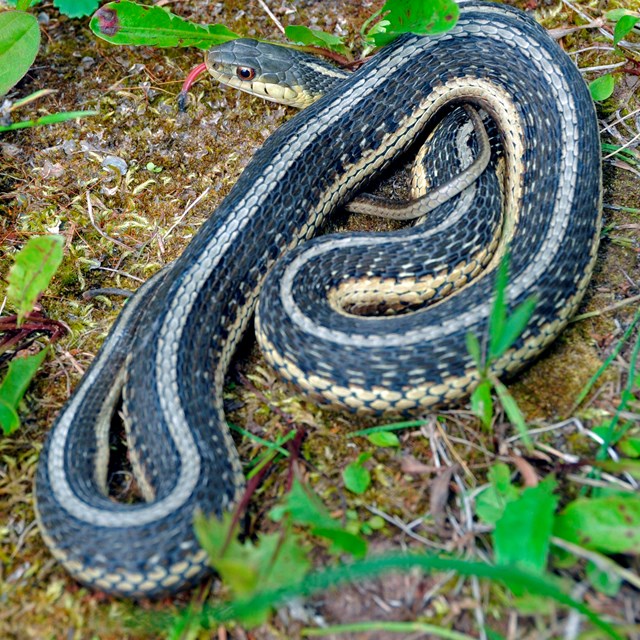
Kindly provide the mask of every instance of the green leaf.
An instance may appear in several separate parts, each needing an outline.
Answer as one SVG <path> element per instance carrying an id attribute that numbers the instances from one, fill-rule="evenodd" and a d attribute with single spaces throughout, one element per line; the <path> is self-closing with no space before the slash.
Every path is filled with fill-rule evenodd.
<path id="1" fill-rule="evenodd" d="M 622 578 L 615 573 L 600 569 L 594 562 L 588 562 L 585 570 L 587 578 L 593 587 L 598 591 L 608 596 L 613 597 L 617 595 L 620 589 L 622 582 Z"/>
<path id="2" fill-rule="evenodd" d="M 611 638 L 622 640 L 622 635 L 610 624 L 582 603 L 575 600 L 564 592 L 558 579 L 550 575 L 538 576 L 511 566 L 494 566 L 483 563 L 414 553 L 386 555 L 324 569 L 310 574 L 300 581 L 277 590 L 261 591 L 251 598 L 226 602 L 216 606 L 204 605 L 200 621 L 208 626 L 232 620 L 242 620 L 256 611 L 275 606 L 295 597 L 306 596 L 337 587 L 347 582 L 364 581 L 392 572 L 404 572 L 415 571 L 418 567 L 423 573 L 454 571 L 463 576 L 474 576 L 505 583 L 510 589 L 551 598 L 579 612 Z"/>
<path id="3" fill-rule="evenodd" d="M 255 544 L 250 541 L 241 542 L 234 536 L 227 542 L 230 528 L 232 524 L 232 513 L 226 513 L 220 521 L 215 517 L 207 518 L 201 514 L 196 515 L 194 525 L 196 535 L 201 545 L 207 552 L 211 564 L 236 597 L 249 597 L 258 590 L 275 589 L 296 584 L 305 576 L 311 566 L 301 542 L 300 537 L 288 531 L 262 535 Z M 269 606 L 254 610 L 248 620 L 248 624 L 258 624 L 264 621 L 270 611 Z"/>
<path id="4" fill-rule="evenodd" d="M 523 302 L 510 314 L 506 318 L 501 334 L 497 336 L 490 355 L 491 358 L 496 359 L 503 355 L 515 342 L 522 333 L 532 315 L 537 303 L 537 296 L 531 296 Z"/>
<path id="5" fill-rule="evenodd" d="M 505 507 L 508 503 L 518 499 L 521 491 L 511 483 L 509 467 L 502 463 L 497 463 L 490 468 L 488 476 L 491 485 L 476 497 L 475 501 L 477 514 L 485 523 L 494 524 L 502 517 Z"/>
<path id="6" fill-rule="evenodd" d="M 621 440 L 618 446 L 619 449 L 622 454 L 631 458 L 640 458 L 640 438 L 627 437 Z"/>
<path id="7" fill-rule="evenodd" d="M 630 10 L 621 8 L 617 8 L 619 9 L 614 9 L 606 12 L 605 15 L 606 19 L 612 22 L 618 21 L 622 16 L 629 15 L 635 15 Z"/>
<path id="8" fill-rule="evenodd" d="M 508 282 L 509 272 L 509 254 L 505 253 L 500 262 L 496 272 L 494 291 L 494 299 L 491 310 L 489 320 L 489 343 L 488 356 L 490 361 L 494 359 L 498 343 L 501 339 L 506 321 L 507 309 L 505 295 Z"/>
<path id="9" fill-rule="evenodd" d="M 457 21 L 459 14 L 459 9 L 456 3 L 451 0 L 387 0 L 382 9 L 383 19 L 389 23 L 384 33 L 375 33 L 375 27 L 368 34 L 373 40 L 377 46 L 384 46 L 403 33 L 435 34 L 447 31 L 453 27 Z"/>
<path id="10" fill-rule="evenodd" d="M 163 637 L 167 640 L 195 640 L 202 629 L 197 610 L 192 601 L 183 609 L 172 613 L 169 624 L 166 631 L 166 636 L 163 632 Z"/>
<path id="11" fill-rule="evenodd" d="M 54 0 L 53 2 L 54 6 L 60 10 L 60 12 L 72 18 L 82 17 L 90 15 L 99 6 L 99 0 Z"/>
<path id="12" fill-rule="evenodd" d="M 304 525 L 308 525 L 316 527 L 334 528 L 339 525 L 330 515 L 328 511 L 316 494 L 306 488 L 298 479 L 294 479 L 291 489 L 285 498 L 284 503 L 273 508 L 269 514 L 272 520 L 277 522 L 281 521 L 283 516 L 288 514 L 294 523 Z"/>
<path id="13" fill-rule="evenodd" d="M 475 334 L 468 332 L 465 337 L 467 350 L 473 359 L 475 364 L 479 369 L 483 367 L 483 361 L 480 342 Z"/>
<path id="14" fill-rule="evenodd" d="M 366 436 L 372 433 L 393 431 L 420 427 L 426 424 L 425 419 L 419 419 L 415 420 L 411 420 L 377 426 L 351 432 L 347 437 L 350 438 Z"/>
<path id="15" fill-rule="evenodd" d="M 344 44 L 342 38 L 319 30 L 314 30 L 302 25 L 289 25 L 285 27 L 285 36 L 292 42 L 331 50 L 347 56 L 350 54 L 349 49 Z"/>
<path id="16" fill-rule="evenodd" d="M 273 508 L 269 514 L 273 521 L 280 522 L 285 515 L 289 515 L 294 524 L 310 526 L 312 535 L 322 537 L 332 542 L 331 552 L 347 552 L 359 558 L 366 556 L 367 542 L 359 536 L 344 529 L 339 522 L 332 517 L 317 495 L 311 491 L 295 478 L 290 492 L 286 495 L 284 503 Z"/>
<path id="17" fill-rule="evenodd" d="M 497 521 L 493 534 L 494 546 L 497 564 L 516 566 L 533 574 L 542 575 L 546 567 L 555 510 L 559 499 L 552 494 L 557 485 L 554 477 L 548 477 L 536 487 L 525 489 L 518 499 L 506 503 L 502 517 Z"/>
<path id="18" fill-rule="evenodd" d="M 0 386 L 0 426 L 6 436 L 18 428 L 20 423 L 17 411 L 17 406 L 22 399 L 32 379 L 46 356 L 48 349 L 43 349 L 40 353 L 21 358 L 17 358 L 11 361 L 6 375 Z"/>
<path id="19" fill-rule="evenodd" d="M 364 462 L 372 455 L 366 453 L 360 455 L 356 461 L 349 464 L 344 470 L 342 475 L 346 488 L 352 492 L 359 495 L 363 494 L 368 488 L 371 482 L 370 471 L 363 466 Z"/>
<path id="20" fill-rule="evenodd" d="M 509 393 L 505 385 L 495 378 L 492 378 L 491 381 L 496 391 L 501 404 L 509 420 L 517 429 L 522 439 L 523 444 L 530 450 L 532 447 L 532 443 L 528 432 L 528 428 L 521 412 L 514 398 Z"/>
<path id="21" fill-rule="evenodd" d="M 90 27 L 95 35 L 113 44 L 121 44 L 166 47 L 180 47 L 193 46 L 205 50 L 211 47 L 241 37 L 223 25 L 199 25 L 185 20 L 158 6 L 141 5 L 124 0 L 120 2 L 110 2 L 102 6 L 91 18 Z"/>
<path id="22" fill-rule="evenodd" d="M 488 430 L 491 426 L 493 415 L 493 401 L 491 393 L 491 384 L 488 380 L 484 380 L 473 390 L 471 397 L 471 407 L 472 411 L 482 422 L 483 426 Z"/>
<path id="23" fill-rule="evenodd" d="M 629 34 L 638 22 L 640 22 L 640 17 L 629 15 L 622 15 L 616 23 L 614 30 L 614 47 Z"/>
<path id="24" fill-rule="evenodd" d="M 40 41 L 40 32 L 38 22 L 35 16 L 24 12 L 11 10 L 0 14 L 0 96 L 6 94 L 28 71 L 35 59 L 38 52 Z"/>
<path id="25" fill-rule="evenodd" d="M 0 427 L 5 435 L 9 435 L 18 429 L 20 425 L 20 420 L 16 409 L 0 398 Z"/>
<path id="26" fill-rule="evenodd" d="M 609 98 L 613 93 L 615 83 L 612 74 L 604 74 L 589 83 L 589 88 L 593 101 L 603 101 Z"/>
<path id="27" fill-rule="evenodd" d="M 592 428 L 592 431 L 610 446 L 617 444 L 631 426 L 631 423 L 627 423 L 620 427 L 612 426 L 612 420 L 608 420 L 602 424 Z"/>
<path id="28" fill-rule="evenodd" d="M 611 496 L 599 498 L 580 498 L 570 503 L 556 519 L 554 535 L 587 548 L 609 553 L 628 553 L 636 555 L 640 553 L 640 496 L 633 494 L 625 496 Z"/>
<path id="29" fill-rule="evenodd" d="M 60 113 L 49 114 L 33 120 L 33 119 L 10 124 L 11 125 L 6 125 L 0 126 L 0 132 L 16 130 L 38 126 L 60 123 L 74 119 L 90 116 L 99 115 L 98 111 L 85 110 L 87 111 L 58 112 Z"/>
<path id="30" fill-rule="evenodd" d="M 18 317 L 18 325 L 22 322 L 26 313 L 32 310 L 39 295 L 45 290 L 62 261 L 64 240 L 63 236 L 42 236 L 31 238 L 16 256 L 13 265 L 10 270 L 8 280 L 7 297 L 11 305 L 16 308 Z"/>
<path id="31" fill-rule="evenodd" d="M 367 438 L 370 442 L 376 446 L 381 447 L 397 447 L 401 444 L 398 436 L 391 432 L 382 432 L 373 433 L 367 436 Z"/>

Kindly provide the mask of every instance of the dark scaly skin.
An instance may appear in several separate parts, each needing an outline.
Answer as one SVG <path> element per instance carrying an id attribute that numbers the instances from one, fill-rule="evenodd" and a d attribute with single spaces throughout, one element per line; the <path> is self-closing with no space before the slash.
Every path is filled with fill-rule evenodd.
<path id="1" fill-rule="evenodd" d="M 525 15 L 505 7 L 471 3 L 462 5 L 459 26 L 436 40 L 406 35 L 388 47 L 340 87 L 286 123 L 259 150 L 230 193 L 179 259 L 129 302 L 98 357 L 56 423 L 43 450 L 36 481 L 38 521 L 47 544 L 77 580 L 120 596 L 153 596 L 176 590 L 200 579 L 209 569 L 191 528 L 194 510 L 219 514 L 235 503 L 243 483 L 241 468 L 222 411 L 222 383 L 231 355 L 247 324 L 267 272 L 281 255 L 313 234 L 326 215 L 354 194 L 373 174 L 395 161 L 430 117 L 416 107 L 441 86 L 472 71 L 502 86 L 507 75 L 520 125 L 503 136 L 509 143 L 521 136 L 527 143 L 512 161 L 512 170 L 522 164 L 524 175 L 518 221 L 511 221 L 513 254 L 510 305 L 516 305 L 534 289 L 540 301 L 515 353 L 499 365 L 508 371 L 522 365 L 557 335 L 582 296 L 592 268 L 600 223 L 600 168 L 598 135 L 593 107 L 584 83 L 570 60 Z M 485 329 L 493 278 L 491 268 L 483 279 L 426 312 L 389 319 L 395 332 L 414 320 L 432 327 L 451 326 L 453 331 L 431 341 L 413 343 L 398 356 L 376 344 L 382 340 L 390 348 L 396 340 L 386 328 L 381 339 L 374 320 L 371 352 L 364 356 L 357 333 L 351 344 L 339 346 L 286 324 L 263 340 L 272 361 L 299 354 L 304 378 L 295 380 L 315 393 L 321 393 L 309 380 L 318 373 L 331 382 L 329 392 L 355 380 L 355 399 L 377 411 L 364 392 L 385 382 L 409 395 L 426 381 L 425 396 L 439 402 L 468 391 L 469 360 L 463 343 L 466 330 L 481 334 Z M 103 495 L 105 417 L 118 403 L 119 385 L 127 379 L 124 404 L 140 482 L 156 495 L 147 505 L 116 504 Z M 353 331 L 350 317 L 333 313 L 324 301 L 302 296 L 301 291 L 325 287 L 302 286 L 294 279 L 289 292 L 337 334 Z M 360 273 L 378 264 L 363 265 L 348 251 L 346 260 Z M 318 250 L 322 262 L 342 240 L 337 241 Z M 551 61 L 540 68 L 535 59 L 547 55 Z M 266 331 L 265 312 L 260 313 L 260 331 Z M 284 365 L 283 374 L 296 378 L 294 369 Z M 313 267 L 308 276 L 327 278 Z M 395 378 L 395 369 L 404 371 L 404 379 Z M 433 331 L 413 326 L 413 333 Z M 478 51 L 477 68 L 470 53 Z M 344 268 L 344 258 L 332 264 Z M 286 263 L 301 259 L 297 253 Z"/>

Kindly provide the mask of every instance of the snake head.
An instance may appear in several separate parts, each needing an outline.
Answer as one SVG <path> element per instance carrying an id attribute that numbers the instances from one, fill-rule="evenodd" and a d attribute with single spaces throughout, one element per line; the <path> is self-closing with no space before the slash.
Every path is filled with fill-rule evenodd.
<path id="1" fill-rule="evenodd" d="M 314 102 L 339 80 L 345 78 L 348 74 L 318 57 L 284 46 L 267 43 L 251 39 L 236 39 L 210 49 L 205 56 L 206 68 L 213 78 L 222 84 L 233 87 L 264 99 L 288 106 L 303 108 Z"/>

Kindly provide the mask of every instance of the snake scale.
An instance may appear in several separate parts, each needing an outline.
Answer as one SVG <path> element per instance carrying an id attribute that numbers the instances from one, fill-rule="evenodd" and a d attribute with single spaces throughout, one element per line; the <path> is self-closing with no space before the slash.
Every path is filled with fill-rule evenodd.
<path id="1" fill-rule="evenodd" d="M 262 293 L 256 321 L 257 336 L 267 358 L 282 375 L 322 402 L 360 412 L 424 410 L 467 395 L 479 377 L 464 345 L 467 332 L 485 336 L 497 263 L 509 246 L 512 259 L 507 303 L 513 308 L 534 292 L 539 303 L 517 343 L 493 365 L 496 375 L 515 371 L 538 354 L 559 334 L 582 298 L 594 265 L 600 226 L 601 172 L 597 122 L 589 92 L 574 64 L 534 21 L 518 10 L 494 4 L 461 1 L 459 22 L 451 31 L 436 37 L 403 35 L 318 101 L 285 123 L 259 149 L 221 205 L 212 214 L 178 260 L 144 284 L 123 309 L 99 353 L 55 423 L 43 448 L 36 478 L 37 515 L 42 535 L 55 556 L 77 580 L 106 592 L 125 597 L 156 596 L 196 583 L 210 570 L 192 530 L 195 509 L 220 515 L 236 503 L 243 488 L 242 468 L 225 421 L 222 396 L 225 371 Z M 415 138 L 425 134 L 443 106 L 466 101 L 488 112 L 500 134 L 501 156 L 494 158 L 503 231 L 492 252 L 478 247 L 485 196 L 474 185 L 472 199 L 462 194 L 415 226 L 390 235 L 357 233 L 310 240 L 328 215 L 404 154 Z M 107 496 L 108 434 L 112 418 L 119 410 L 126 424 L 130 459 L 146 502 L 122 505 Z M 431 162 L 446 180 L 447 161 Z"/>

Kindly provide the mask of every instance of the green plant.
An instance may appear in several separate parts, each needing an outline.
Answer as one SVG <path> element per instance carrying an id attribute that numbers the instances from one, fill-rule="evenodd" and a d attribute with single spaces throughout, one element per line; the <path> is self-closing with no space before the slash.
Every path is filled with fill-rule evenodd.
<path id="1" fill-rule="evenodd" d="M 540 575 L 512 566 L 494 566 L 484 563 L 417 553 L 385 555 L 335 566 L 309 573 L 300 579 L 289 579 L 284 586 L 277 588 L 261 588 L 249 595 L 231 600 L 215 606 L 205 604 L 198 612 L 192 605 L 179 617 L 168 617 L 165 628 L 169 627 L 168 638 L 179 638 L 175 630 L 203 628 L 208 629 L 214 624 L 235 620 L 251 625 L 263 620 L 271 609 L 294 597 L 305 596 L 336 587 L 348 582 L 369 579 L 391 572 L 419 570 L 425 573 L 453 571 L 462 576 L 475 576 L 501 583 L 516 593 L 528 593 L 552 599 L 583 614 L 608 637 L 621 640 L 622 636 L 616 630 L 586 606 L 567 595 L 557 579 L 547 575 Z M 440 637 L 456 638 L 456 635 L 444 635 Z"/>
<path id="2" fill-rule="evenodd" d="M 517 307 L 509 314 L 506 298 L 509 268 L 509 254 L 504 254 L 496 273 L 494 299 L 488 323 L 488 335 L 483 338 L 484 350 L 478 337 L 471 333 L 467 334 L 467 349 L 478 369 L 480 380 L 471 397 L 472 410 L 487 429 L 491 427 L 494 413 L 493 406 L 492 389 L 496 393 L 508 418 L 520 433 L 526 445 L 530 447 L 530 441 L 525 420 L 517 404 L 504 385 L 492 371 L 492 367 L 516 341 L 526 326 L 535 308 L 536 299 L 533 295 Z"/>
<path id="3" fill-rule="evenodd" d="M 54 0 L 53 5 L 63 14 L 71 18 L 77 18 L 90 15 L 99 6 L 99 0 Z M 41 0 L 8 0 L 8 3 L 14 6 L 22 7 L 22 10 L 40 3 Z"/>
<path id="4" fill-rule="evenodd" d="M 351 492 L 359 495 L 364 493 L 371 484 L 371 475 L 369 471 L 364 465 L 373 455 L 369 452 L 365 452 L 360 454 L 356 460 L 348 464 L 345 468 L 342 475 L 345 486 Z"/>
<path id="5" fill-rule="evenodd" d="M 5 94 L 22 79 L 33 63 L 38 53 L 40 42 L 40 29 L 37 19 L 32 15 L 26 12 L 30 5 L 30 0 L 17 0 L 17 10 L 10 10 L 0 14 L 0 97 Z M 9 124 L 0 123 L 0 132 L 9 131 L 36 126 L 58 123 L 90 115 L 97 115 L 96 111 L 74 111 L 46 115 L 36 119 L 31 119 Z M 46 92 L 39 91 L 15 102 L 7 108 L 7 116 L 14 111 L 46 94 Z"/>
<path id="6" fill-rule="evenodd" d="M 113 44 L 170 47 L 194 46 L 203 49 L 240 37 L 223 25 L 198 25 L 185 20 L 160 7 L 150 7 L 125 0 L 120 2 L 110 2 L 102 6 L 91 19 L 90 27 L 95 34 Z M 417 0 L 388 0 L 381 10 L 372 15 L 364 24 L 361 33 L 366 46 L 383 46 L 402 33 L 410 32 L 425 33 L 440 33 L 453 27 L 459 14 L 458 6 L 451 0 L 432 0 L 428 2 Z M 349 51 L 342 40 L 334 35 L 297 25 L 290 25 L 285 30 L 285 34 L 291 41 L 299 44 L 329 50 L 346 57 Z M 373 27 L 367 28 L 374 19 L 379 19 Z"/>
<path id="7" fill-rule="evenodd" d="M 27 72 L 33 63 L 38 52 L 40 41 L 40 30 L 36 17 L 25 12 L 29 5 L 29 0 L 18 0 L 18 10 L 0 13 L 0 96 L 6 94 Z"/>
<path id="8" fill-rule="evenodd" d="M 34 308 L 37 298 L 45 290 L 62 260 L 63 237 L 59 236 L 32 237 L 16 256 L 8 277 L 7 300 L 9 304 L 16 312 L 12 323 L 19 330 L 29 312 Z M 14 432 L 20 424 L 17 408 L 31 381 L 47 354 L 47 348 L 35 354 L 17 358 L 12 361 L 4 378 L 0 384 L 0 425 L 5 435 Z"/>
<path id="9" fill-rule="evenodd" d="M 630 33 L 634 30 L 637 24 L 640 20 L 640 15 L 636 12 L 629 10 L 620 8 L 609 11 L 605 13 L 606 19 L 614 24 L 613 43 L 615 50 L 619 55 L 623 55 L 618 46 L 621 41 Z M 595 79 L 589 83 L 589 87 L 593 101 L 603 101 L 609 98 L 613 93 L 615 86 L 614 74 L 608 73 Z"/>
<path id="10" fill-rule="evenodd" d="M 638 531 L 640 524 L 640 499 L 637 495 L 625 493 L 593 498 L 581 497 L 569 503 L 557 514 L 558 499 L 554 494 L 558 484 L 551 475 L 536 486 L 523 489 L 512 484 L 509 469 L 504 463 L 492 465 L 488 475 L 489 486 L 476 497 L 476 513 L 481 520 L 495 526 L 492 537 L 496 562 L 501 565 L 513 565 L 540 575 L 546 570 L 551 547 L 568 550 L 572 557 L 596 558 L 612 577 L 616 577 L 618 586 L 623 578 L 637 585 L 639 580 L 612 560 L 595 556 L 592 551 L 616 554 L 637 554 L 639 547 Z M 587 576 L 594 588 L 601 590 L 602 580 L 598 573 L 588 571 Z M 612 579 L 606 585 L 611 591 Z M 568 564 L 568 556 L 561 563 Z"/>
<path id="11" fill-rule="evenodd" d="M 269 514 L 272 520 L 281 524 L 279 532 L 261 535 L 258 541 L 245 540 L 241 542 L 237 538 L 237 518 L 227 513 L 220 521 L 217 517 L 207 518 L 202 515 L 196 516 L 195 529 L 201 545 L 208 552 L 211 563 L 236 598 L 248 597 L 265 588 L 281 588 L 301 580 L 309 572 L 311 565 L 308 556 L 308 549 L 294 528 L 304 527 L 309 529 L 310 534 L 330 543 L 329 551 L 334 554 L 347 553 L 358 559 L 366 556 L 367 544 L 363 538 L 346 530 L 328 512 L 317 496 L 296 479 L 281 505 L 273 508 Z M 250 622 L 259 623 L 269 614 L 269 607 L 255 612 Z"/>

